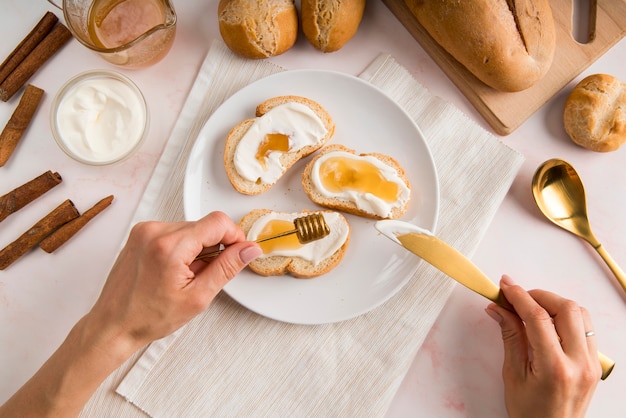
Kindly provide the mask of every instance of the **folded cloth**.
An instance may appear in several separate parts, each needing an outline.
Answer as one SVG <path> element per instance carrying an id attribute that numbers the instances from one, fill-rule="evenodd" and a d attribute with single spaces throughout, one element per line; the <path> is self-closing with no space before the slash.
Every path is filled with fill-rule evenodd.
<path id="1" fill-rule="evenodd" d="M 453 289 L 455 282 L 425 263 L 421 263 L 415 275 L 400 292 L 382 305 L 363 315 L 343 322 L 314 326 L 283 323 L 252 313 L 222 292 L 206 311 L 180 330 L 137 353 L 106 380 L 83 410 L 83 416 L 105 415 L 166 417 L 174 416 L 384 416 L 414 357 Z M 452 105 L 432 95 L 389 55 L 379 55 L 360 76 L 389 95 L 411 115 L 421 129 L 431 149 L 439 176 L 441 197 L 437 235 L 467 255 L 473 253 L 522 164 L 524 158 L 467 117 Z M 214 110 L 231 94 L 251 82 L 284 69 L 269 63 L 242 59 L 232 54 L 220 41 L 216 41 L 209 51 L 170 138 L 137 210 L 134 221 L 150 219 L 170 221 L 183 219 L 181 190 L 187 157 L 202 126 Z"/>

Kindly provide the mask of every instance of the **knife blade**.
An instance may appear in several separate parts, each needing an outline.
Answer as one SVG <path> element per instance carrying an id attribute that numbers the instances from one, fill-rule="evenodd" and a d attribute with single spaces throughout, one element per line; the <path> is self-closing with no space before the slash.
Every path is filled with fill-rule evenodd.
<path id="1" fill-rule="evenodd" d="M 510 311 L 515 312 L 512 306 L 504 297 L 498 286 L 491 281 L 478 267 L 460 252 L 434 235 L 429 231 L 412 224 L 395 220 L 383 220 L 376 223 L 375 228 L 388 238 L 415 254 L 447 275 L 468 288 Z"/>
<path id="2" fill-rule="evenodd" d="M 406 222 L 394 220 L 382 220 L 375 223 L 375 228 L 388 238 L 424 260 L 458 282 L 502 307 L 515 313 L 513 306 L 506 299 L 498 286 L 489 279 L 476 265 L 460 252 L 427 230 Z M 599 351 L 598 355 L 602 368 L 602 380 L 607 378 L 615 366 L 615 362 Z"/>

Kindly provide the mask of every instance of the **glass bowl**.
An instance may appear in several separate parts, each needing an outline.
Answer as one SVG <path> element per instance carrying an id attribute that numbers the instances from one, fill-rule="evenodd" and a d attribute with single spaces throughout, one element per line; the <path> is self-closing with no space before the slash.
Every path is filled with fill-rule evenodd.
<path id="1" fill-rule="evenodd" d="M 107 165 L 123 160 L 139 148 L 146 136 L 149 124 L 149 115 L 145 98 L 137 86 L 127 77 L 114 71 L 106 70 L 93 70 L 76 75 L 64 84 L 53 99 L 50 115 L 51 130 L 58 145 L 67 155 L 80 162 L 91 165 Z"/>

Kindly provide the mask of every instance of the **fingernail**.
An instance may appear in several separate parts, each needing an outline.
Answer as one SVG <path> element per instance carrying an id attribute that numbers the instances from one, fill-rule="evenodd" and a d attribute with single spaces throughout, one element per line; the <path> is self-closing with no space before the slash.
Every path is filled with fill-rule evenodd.
<path id="1" fill-rule="evenodd" d="M 507 275 L 503 275 L 501 278 L 501 284 L 507 285 L 508 286 L 512 286 L 516 285 L 515 281 L 510 277 Z"/>
<path id="2" fill-rule="evenodd" d="M 485 311 L 488 315 L 498 323 L 500 324 L 503 321 L 503 317 L 497 312 L 496 311 L 489 308 L 486 308 Z"/>
<path id="3" fill-rule="evenodd" d="M 255 259 L 262 255 L 262 249 L 257 245 L 252 245 L 254 246 L 247 247 L 240 252 L 239 254 L 240 258 L 244 263 L 244 264 L 248 264 Z"/>

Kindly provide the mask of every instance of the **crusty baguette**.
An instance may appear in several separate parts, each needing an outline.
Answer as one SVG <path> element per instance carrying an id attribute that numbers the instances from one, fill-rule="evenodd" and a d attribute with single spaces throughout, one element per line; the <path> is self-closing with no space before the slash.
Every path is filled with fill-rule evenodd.
<path id="1" fill-rule="evenodd" d="M 364 12 L 366 0 L 301 0 L 301 19 L 303 32 L 310 43 L 317 49 L 324 52 L 333 52 L 340 49 L 356 34 Z"/>
<path id="2" fill-rule="evenodd" d="M 396 219 L 403 215 L 408 209 L 409 203 L 409 198 L 403 205 L 393 208 L 388 216 L 382 216 L 360 209 L 353 201 L 327 197 L 321 194 L 317 189 L 312 179 L 312 172 L 316 161 L 322 156 L 330 152 L 337 151 L 342 151 L 354 154 L 356 155 L 356 151 L 339 144 L 334 144 L 325 147 L 307 164 L 303 172 L 302 179 L 302 183 L 304 191 L 313 202 L 324 207 L 372 219 Z M 395 159 L 387 155 L 376 153 L 366 153 L 359 156 L 371 156 L 376 158 L 394 170 L 410 191 L 411 186 L 403 168 Z"/>
<path id="3" fill-rule="evenodd" d="M 434 40 L 481 81 L 499 91 L 512 92 L 524 90 L 532 86 L 544 76 L 552 64 L 556 43 L 555 26 L 549 0 L 440 0 L 436 1 L 404 0 L 412 13 Z"/>
<path id="4" fill-rule="evenodd" d="M 257 274 L 264 276 L 279 276 L 289 274 L 297 278 L 313 278 L 329 272 L 341 262 L 345 255 L 350 239 L 350 235 L 348 231 L 348 235 L 342 246 L 331 256 L 323 260 L 316 265 L 312 262 L 299 257 L 273 256 L 257 258 L 248 265 L 251 270 Z M 246 235 L 254 223 L 261 217 L 273 211 L 265 209 L 255 209 L 248 213 L 240 220 L 239 225 Z M 337 213 L 348 229 L 350 232 L 350 227 L 347 221 L 342 215 Z M 303 211 L 293 215 L 299 217 L 313 212 L 307 211 Z M 323 212 L 330 213 L 331 211 L 323 210 L 316 213 Z"/>
<path id="5" fill-rule="evenodd" d="M 320 148 L 331 138 L 334 133 L 335 126 L 331 116 L 320 104 L 308 98 L 297 96 L 279 96 L 270 99 L 258 105 L 256 109 L 256 116 L 260 117 L 275 107 L 279 105 L 291 102 L 296 102 L 304 104 L 314 111 L 322 121 L 327 130 L 327 135 L 320 142 L 318 146 L 306 146 L 300 149 L 285 153 L 280 158 L 280 162 L 285 168 L 285 172 L 300 159 L 312 153 Z M 231 129 L 226 140 L 224 156 L 224 164 L 227 176 L 235 189 L 242 194 L 254 195 L 262 193 L 270 189 L 275 183 L 271 183 L 253 182 L 242 177 L 237 171 L 234 162 L 234 158 L 237 146 L 254 121 L 254 119 L 249 119 L 241 122 Z"/>
<path id="6" fill-rule="evenodd" d="M 259 0 L 255 1 L 243 0 L 220 0 L 218 7 L 218 17 L 220 33 L 225 43 L 233 52 L 246 58 L 261 59 L 279 55 L 290 49 L 296 41 L 298 32 L 298 19 L 297 10 L 293 0 Z"/>

